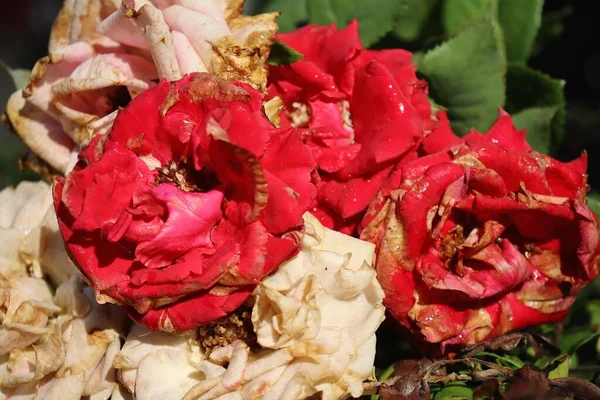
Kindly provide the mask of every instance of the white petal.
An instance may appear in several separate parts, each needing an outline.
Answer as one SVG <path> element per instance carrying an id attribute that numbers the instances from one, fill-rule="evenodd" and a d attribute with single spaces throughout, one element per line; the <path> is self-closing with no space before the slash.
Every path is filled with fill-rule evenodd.
<path id="1" fill-rule="evenodd" d="M 197 381 L 201 374 L 189 363 L 187 354 L 183 351 L 161 349 L 150 354 L 143 358 L 140 363 L 138 369 L 138 376 L 135 389 L 136 399 L 143 400 L 159 399 L 164 400 L 181 400 L 185 394 Z"/>

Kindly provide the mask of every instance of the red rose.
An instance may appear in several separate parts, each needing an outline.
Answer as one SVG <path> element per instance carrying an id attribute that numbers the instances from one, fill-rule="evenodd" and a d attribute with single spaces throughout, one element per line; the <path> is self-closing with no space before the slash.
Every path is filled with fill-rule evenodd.
<path id="1" fill-rule="evenodd" d="M 277 36 L 285 43 L 306 56 L 294 64 L 271 68 L 269 79 L 269 95 L 282 97 L 285 108 L 281 115 L 281 125 L 308 128 L 306 139 L 317 161 L 321 180 L 317 201 L 312 211 L 326 226 L 348 233 L 353 231 L 369 203 L 396 164 L 419 145 L 420 141 L 436 127 L 438 118 L 432 113 L 428 98 L 428 89 L 425 81 L 417 79 L 411 53 L 401 49 L 376 51 L 365 50 L 360 43 L 356 20 L 342 31 L 332 26 L 310 25 L 296 31 Z"/>
<path id="2" fill-rule="evenodd" d="M 393 317 L 419 340 L 444 346 L 469 344 L 533 325 L 558 321 L 566 315 L 578 292 L 598 275 L 600 260 L 598 256 L 598 222 L 586 205 L 587 180 L 585 155 L 569 163 L 563 163 L 532 150 L 524 138 L 524 133 L 516 130 L 509 115 L 502 111 L 499 119 L 485 136 L 473 131 L 460 140 L 447 135 L 436 143 L 438 148 L 451 147 L 411 162 L 394 172 L 370 206 L 360 236 L 378 245 L 376 266 L 379 279 L 386 293 L 385 304 Z"/>
<path id="3" fill-rule="evenodd" d="M 301 228 L 303 214 L 314 199 L 317 190 L 310 179 L 316 165 L 309 151 L 293 129 L 274 129 L 261 110 L 262 95 L 246 84 L 232 84 L 208 74 L 194 74 L 172 84 L 165 81 L 141 94 L 120 112 L 111 131 L 106 136 L 97 136 L 81 154 L 79 163 L 66 179 L 56 179 L 54 194 L 60 228 L 71 256 L 96 292 L 99 299 L 126 305 L 135 319 L 155 330 L 184 331 L 224 316 L 242 304 L 262 277 L 298 252 L 298 242 L 289 232 Z"/>

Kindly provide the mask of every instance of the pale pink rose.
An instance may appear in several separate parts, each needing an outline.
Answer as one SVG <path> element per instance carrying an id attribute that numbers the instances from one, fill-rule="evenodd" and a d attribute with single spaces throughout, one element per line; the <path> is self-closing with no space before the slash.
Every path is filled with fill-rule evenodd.
<path id="1" fill-rule="evenodd" d="M 252 17 L 240 15 L 244 1 L 232 0 L 210 0 L 201 2 L 185 0 L 124 1 L 110 0 L 66 0 L 53 26 L 49 46 L 49 55 L 39 60 L 33 69 L 28 85 L 11 96 L 7 106 L 8 122 L 34 154 L 29 160 L 38 172 L 49 175 L 60 175 L 70 170 L 81 146 L 86 145 L 94 134 L 104 133 L 111 127 L 119 108 L 163 78 L 172 81 L 180 79 L 185 73 L 210 72 L 229 80 L 243 81 L 261 89 L 265 89 L 267 72 L 266 63 L 277 26 L 275 21 L 279 13 L 264 14 Z"/>

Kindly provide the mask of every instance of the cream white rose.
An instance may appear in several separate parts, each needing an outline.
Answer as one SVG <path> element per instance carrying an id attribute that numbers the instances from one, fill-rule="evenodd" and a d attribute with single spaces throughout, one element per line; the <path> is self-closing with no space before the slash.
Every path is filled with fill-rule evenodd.
<path id="1" fill-rule="evenodd" d="M 11 279 L 11 284 L 16 287 L 10 294 L 11 299 L 6 314 L 14 320 L 16 314 L 11 303 L 23 300 L 17 295 L 24 292 L 32 305 L 28 325 L 21 327 L 21 332 L 28 332 L 29 336 L 21 335 L 20 341 L 0 344 L 3 351 L 0 357 L 0 393 L 8 398 L 74 400 L 89 396 L 97 400 L 109 398 L 116 387 L 116 377 L 112 363 L 121 346 L 119 338 L 123 331 L 126 318 L 123 312 L 114 306 L 96 304 L 92 290 L 76 275 L 58 287 L 54 300 L 45 282 L 40 279 L 25 277 Z M 43 298 L 31 301 L 32 293 L 43 293 Z M 14 329 L 14 323 L 4 325 Z M 22 309 L 25 302 L 21 303 L 17 309 Z"/>
<path id="2" fill-rule="evenodd" d="M 76 400 L 88 396 L 94 400 L 108 399 L 117 385 L 112 362 L 120 347 L 126 318 L 123 311 L 113 306 L 96 304 L 93 292 L 74 271 L 74 267 L 69 262 L 56 224 L 49 185 L 42 182 L 23 182 L 15 188 L 7 188 L 0 192 L 0 231 L 3 239 L 0 243 L 0 398 Z M 55 292 L 42 275 L 50 275 L 59 286 Z"/>
<path id="3" fill-rule="evenodd" d="M 54 285 L 58 285 L 67 280 L 76 273 L 76 269 L 69 259 L 64 247 L 64 243 L 59 231 L 53 204 L 51 188 L 48 184 L 41 182 L 22 182 L 15 188 L 9 187 L 0 191 L 0 248 L 0 275 L 7 279 L 14 275 L 28 274 L 40 279 L 45 273 Z"/>

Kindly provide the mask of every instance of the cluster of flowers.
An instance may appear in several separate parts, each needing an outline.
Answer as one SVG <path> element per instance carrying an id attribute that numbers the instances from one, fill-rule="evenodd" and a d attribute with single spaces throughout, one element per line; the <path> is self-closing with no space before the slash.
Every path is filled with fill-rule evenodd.
<path id="1" fill-rule="evenodd" d="M 558 321 L 565 316 L 580 290 L 600 274 L 598 221 L 586 205 L 587 183 L 587 155 L 566 164 L 533 150 L 526 141 L 526 132 L 516 130 L 509 115 L 501 109 L 497 121 L 485 135 L 473 129 L 461 139 L 452 132 L 445 111 L 433 112 L 428 99 L 427 83 L 416 77 L 410 53 L 403 50 L 370 51 L 362 49 L 354 22 L 342 31 L 332 27 L 310 26 L 281 36 L 283 41 L 306 56 L 302 61 L 270 70 L 269 96 L 279 96 L 285 105 L 280 124 L 306 128 L 305 141 L 317 159 L 319 178 L 317 200 L 311 210 L 327 227 L 358 236 L 376 245 L 376 274 L 385 292 L 385 307 L 415 343 L 428 351 L 447 351 L 446 346 L 471 344 L 529 326 Z"/>
<path id="2" fill-rule="evenodd" d="M 6 111 L 14 128 L 55 178 L 52 192 L 43 184 L 7 189 L 0 196 L 13 196 L 1 227 L 14 231 L 15 240 L 4 243 L 8 255 L 0 269 L 3 342 L 11 342 L 0 356 L 0 389 L 9 396 L 26 391 L 48 399 L 65 379 L 77 379 L 82 389 L 71 397 L 195 399 L 238 398 L 306 398 L 320 391 L 325 399 L 362 395 L 362 382 L 371 376 L 375 352 L 375 331 L 384 318 L 384 306 L 417 346 L 437 353 L 565 316 L 577 293 L 600 273 L 598 222 L 586 205 L 586 157 L 565 164 L 533 150 L 504 111 L 486 135 L 473 130 L 461 139 L 452 132 L 445 112 L 431 109 L 426 82 L 417 78 L 411 53 L 400 49 L 373 51 L 361 47 L 356 22 L 344 29 L 312 25 L 277 37 L 306 57 L 294 64 L 265 68 L 278 15 L 241 16 L 242 1 L 155 0 L 149 1 L 67 0 L 53 30 L 49 55 L 37 64 L 28 87 L 12 96 Z M 20 221 L 31 213 L 31 201 L 43 202 L 26 225 Z M 71 258 L 90 288 L 72 275 Z M 87 338 L 89 351 L 69 353 Z M 124 310 L 136 323 L 130 328 L 118 310 Z M 41 275 L 51 276 L 55 296 Z M 40 200 L 23 193 L 36 187 Z"/>

